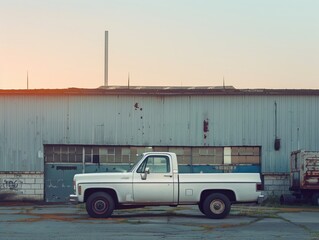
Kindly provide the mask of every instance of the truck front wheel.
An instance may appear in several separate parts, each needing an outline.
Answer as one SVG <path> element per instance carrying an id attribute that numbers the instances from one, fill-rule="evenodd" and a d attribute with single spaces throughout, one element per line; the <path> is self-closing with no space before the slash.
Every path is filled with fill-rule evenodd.
<path id="1" fill-rule="evenodd" d="M 96 218 L 106 218 L 111 216 L 115 207 L 115 204 L 113 199 L 108 193 L 102 192 L 95 192 L 89 196 L 86 202 L 86 208 L 87 212 L 91 217 Z"/>
<path id="2" fill-rule="evenodd" d="M 231 203 L 227 196 L 223 194 L 219 193 L 215 193 L 211 194 L 207 197 L 206 198 L 203 203 L 203 210 L 205 215 L 210 218 L 217 219 L 225 218 L 229 213 L 231 208 Z"/>

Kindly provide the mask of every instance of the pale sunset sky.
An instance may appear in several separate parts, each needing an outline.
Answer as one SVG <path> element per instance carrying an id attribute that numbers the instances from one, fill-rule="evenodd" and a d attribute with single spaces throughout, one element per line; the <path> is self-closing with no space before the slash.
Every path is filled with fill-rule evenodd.
<path id="1" fill-rule="evenodd" d="M 104 32 L 109 30 L 109 85 L 127 85 L 129 74 L 131 86 L 222 86 L 224 78 L 226 85 L 231 85 L 237 88 L 312 89 L 319 89 L 319 0 L 0 0 L 0 89 L 25 89 L 28 75 L 30 89 L 71 88 L 96 88 L 104 84 Z"/>

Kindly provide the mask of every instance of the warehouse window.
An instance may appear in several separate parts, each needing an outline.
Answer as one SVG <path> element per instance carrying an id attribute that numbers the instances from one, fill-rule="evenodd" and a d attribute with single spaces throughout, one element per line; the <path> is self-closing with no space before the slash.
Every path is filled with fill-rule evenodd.
<path id="1" fill-rule="evenodd" d="M 57 162 L 78 163 L 82 162 L 82 151 L 83 147 L 75 146 L 70 146 L 62 145 L 64 146 L 56 145 L 47 145 L 44 147 L 45 157 L 45 161 L 48 162 Z"/>
<path id="2" fill-rule="evenodd" d="M 45 163 L 82 163 L 83 161 L 88 164 L 92 163 L 93 164 L 119 163 L 130 163 L 135 160 L 137 152 L 141 153 L 145 151 L 145 148 L 135 149 L 137 148 L 123 147 L 89 146 L 60 145 L 44 145 L 45 159 Z"/>
<path id="3" fill-rule="evenodd" d="M 260 147 L 256 146 L 242 146 L 220 147 L 146 147 L 124 146 L 92 146 L 88 145 L 84 146 L 74 145 L 44 145 L 45 158 L 45 162 L 49 163 L 82 163 L 83 161 L 87 164 L 130 164 L 135 163 L 137 156 L 145 152 L 173 152 L 177 154 L 179 165 L 224 165 L 253 164 L 260 164 Z"/>
<path id="4" fill-rule="evenodd" d="M 231 163 L 234 164 L 260 164 L 260 147 L 256 147 L 254 146 L 252 147 L 231 147 Z"/>
<path id="5" fill-rule="evenodd" d="M 192 149 L 192 163 L 195 164 L 218 164 L 223 164 L 224 158 L 224 148 L 222 147 L 196 147 Z"/>

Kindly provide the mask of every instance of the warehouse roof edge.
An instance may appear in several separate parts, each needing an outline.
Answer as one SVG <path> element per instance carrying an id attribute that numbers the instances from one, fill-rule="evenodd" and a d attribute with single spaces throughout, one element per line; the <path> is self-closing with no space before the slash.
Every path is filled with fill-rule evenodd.
<path id="1" fill-rule="evenodd" d="M 219 86 L 215 87 L 211 86 L 203 87 L 184 87 L 160 86 L 162 87 L 154 86 L 109 86 L 107 87 L 103 86 L 95 89 L 89 88 L 77 88 L 55 89 L 7 89 L 9 90 L 0 89 L 0 95 L 174 95 L 172 96 L 181 95 L 250 95 L 302 95 L 319 96 L 319 89 L 237 89 L 231 86 Z"/>

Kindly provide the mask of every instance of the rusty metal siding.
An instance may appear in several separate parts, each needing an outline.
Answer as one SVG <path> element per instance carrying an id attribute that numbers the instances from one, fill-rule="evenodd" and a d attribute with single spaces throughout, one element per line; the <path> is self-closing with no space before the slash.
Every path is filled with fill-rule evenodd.
<path id="1" fill-rule="evenodd" d="M 298 148 L 309 150 L 319 150 L 319 130 L 318 126 L 319 112 L 319 96 L 263 95 L 138 95 L 51 95 L 30 95 L 26 94 L 0 95 L 0 167 L 2 171 L 43 171 L 43 144 L 76 144 L 150 146 L 261 146 L 262 172 L 267 173 L 277 173 L 288 172 L 290 152 Z M 275 101 L 277 105 L 277 137 L 281 139 L 280 151 L 274 151 L 275 129 Z"/>

